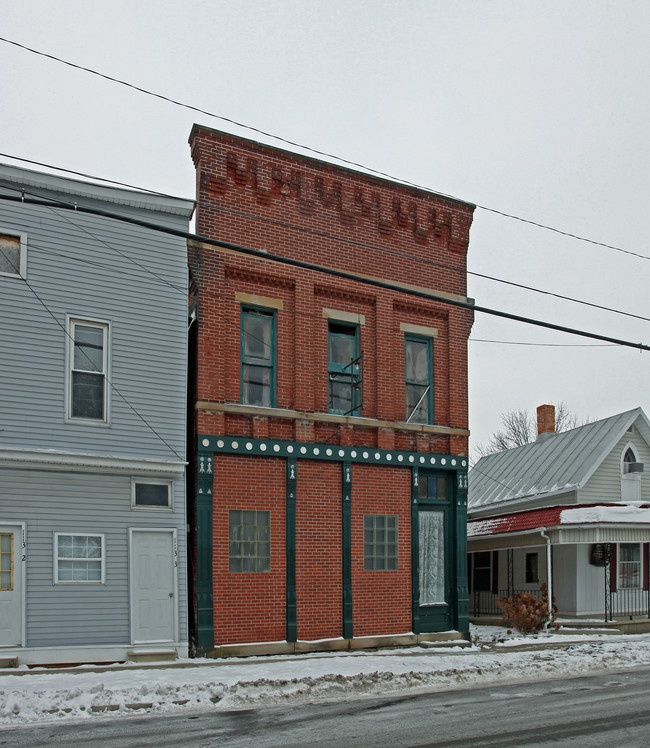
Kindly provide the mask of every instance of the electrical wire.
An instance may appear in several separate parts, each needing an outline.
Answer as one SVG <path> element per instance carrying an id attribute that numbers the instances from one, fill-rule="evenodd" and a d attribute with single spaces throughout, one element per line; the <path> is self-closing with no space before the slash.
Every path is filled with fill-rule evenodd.
<path id="1" fill-rule="evenodd" d="M 606 243 L 584 237 L 574 233 L 558 229 L 549 225 L 497 209 L 450 195 L 365 165 L 282 137 L 261 129 L 183 102 L 115 77 L 100 72 L 91 68 L 74 63 L 54 55 L 40 51 L 4 37 L 0 37 L 0 41 L 75 69 L 80 70 L 174 105 L 230 124 L 328 159 L 332 159 L 348 166 L 359 168 L 371 174 L 418 189 L 434 193 L 444 198 L 473 205 L 478 209 L 580 241 L 650 261 L 650 257 Z"/>
<path id="2" fill-rule="evenodd" d="M 95 215 L 99 215 L 164 233 L 196 241 L 210 246 L 219 247 L 268 261 L 312 271 L 385 289 L 397 293 L 438 302 L 442 304 L 466 309 L 473 312 L 482 313 L 527 324 L 643 350 L 650 350 L 648 345 L 586 331 L 492 308 L 476 305 L 472 302 L 449 298 L 411 288 L 404 288 L 392 283 L 364 277 L 348 272 L 235 244 L 202 236 L 191 232 L 158 225 L 154 223 L 98 209 L 81 206 L 71 207 L 64 205 L 60 208 Z M 0 195 L 0 199 L 15 202 L 26 202 L 24 198 Z M 42 200 L 27 200 L 31 204 L 43 204 Z"/>

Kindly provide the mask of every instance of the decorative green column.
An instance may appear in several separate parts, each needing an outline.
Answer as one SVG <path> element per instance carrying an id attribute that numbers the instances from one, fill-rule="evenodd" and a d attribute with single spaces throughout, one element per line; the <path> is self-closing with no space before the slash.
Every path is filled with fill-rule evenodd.
<path id="1" fill-rule="evenodd" d="M 412 468 L 411 475 L 411 555 L 412 577 L 412 629 L 415 634 L 420 634 L 419 609 L 419 509 L 418 503 L 419 493 L 419 473 L 418 468 Z"/>
<path id="2" fill-rule="evenodd" d="M 212 570 L 213 532 L 213 455 L 199 454 L 197 460 L 197 492 L 196 515 L 196 582 L 197 604 L 197 646 L 201 652 L 210 652 L 214 647 L 213 587 Z"/>
<path id="3" fill-rule="evenodd" d="M 469 612 L 467 566 L 467 507 L 468 479 L 466 471 L 458 471 L 456 486 L 456 557 L 457 605 L 458 617 L 455 628 L 460 632 L 469 633 Z"/>
<path id="4" fill-rule="evenodd" d="M 296 586 L 296 499 L 297 463 L 295 459 L 288 459 L 287 463 L 286 480 L 286 552 L 285 556 L 286 576 L 286 642 L 297 642 L 297 609 Z"/>
<path id="5" fill-rule="evenodd" d="M 351 557 L 351 502 L 352 474 L 350 462 L 343 462 L 342 469 L 342 575 L 343 597 L 342 603 L 343 639 L 349 639 L 353 638 L 353 611 Z"/>

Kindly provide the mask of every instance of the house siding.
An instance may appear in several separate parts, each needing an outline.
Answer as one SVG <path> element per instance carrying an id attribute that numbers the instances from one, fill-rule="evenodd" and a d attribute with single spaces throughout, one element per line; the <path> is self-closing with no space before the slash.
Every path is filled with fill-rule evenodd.
<path id="1" fill-rule="evenodd" d="M 174 511 L 131 508 L 131 476 L 61 473 L 42 470 L 23 470 L 1 469 L 0 474 L 0 511 L 3 523 L 24 522 L 26 531 L 26 647 L 126 644 L 130 643 L 128 570 L 129 560 L 129 543 L 128 528 L 176 528 L 179 548 L 185 548 L 184 515 L 184 482 L 182 478 L 173 480 Z M 105 583 L 54 584 L 54 535 L 56 533 L 103 534 L 105 539 Z M 181 614 L 179 622 L 180 641 L 187 641 L 187 601 L 185 553 L 178 556 L 178 595 Z"/>
<path id="2" fill-rule="evenodd" d="M 14 448 L 40 448 L 176 460 L 184 458 L 187 306 L 185 252 L 179 239 L 140 227 L 118 225 L 115 220 L 78 213 L 66 215 L 47 207 L 0 202 L 0 227 L 27 233 L 27 279 L 32 291 L 21 278 L 0 277 L 0 355 L 2 359 L 0 413 L 2 444 Z M 115 389 L 110 393 L 110 428 L 65 423 L 65 381 L 66 315 L 110 322 L 110 379 Z M 163 436 L 169 447 L 144 423 L 144 419 Z M 120 398 L 121 393 L 142 418 Z"/>
<path id="3" fill-rule="evenodd" d="M 0 165 L 0 197 L 20 195 L 25 185 L 25 202 L 0 200 L 0 230 L 27 235 L 27 279 L 0 275 L 0 522 L 25 529 L 23 646 L 14 646 L 20 662 L 35 663 L 110 659 L 124 659 L 133 638 L 131 630 L 130 529 L 174 530 L 177 544 L 170 551 L 176 580 L 173 645 L 178 653 L 188 653 L 185 484 L 187 347 L 187 255 L 186 240 L 104 216 L 83 213 L 83 208 L 92 208 L 186 231 L 192 203 L 95 185 Z M 66 357 L 69 318 L 107 322 L 109 355 L 106 386 L 109 390 L 108 423 L 83 423 L 66 420 Z M 54 583 L 54 546 L 56 533 L 104 536 L 104 583 Z M 132 508 L 132 477 L 172 481 L 173 505 L 170 510 Z M 30 203 L 34 191 L 40 199 L 79 205 L 79 210 Z"/>
<path id="4" fill-rule="evenodd" d="M 589 503 L 615 501 L 621 501 L 621 460 L 624 449 L 628 444 L 632 444 L 640 462 L 643 462 L 650 470 L 650 447 L 636 429 L 631 432 L 626 432 L 596 470 L 579 494 L 580 503 Z M 650 476 L 644 472 L 641 476 L 640 500 L 650 502 Z"/>

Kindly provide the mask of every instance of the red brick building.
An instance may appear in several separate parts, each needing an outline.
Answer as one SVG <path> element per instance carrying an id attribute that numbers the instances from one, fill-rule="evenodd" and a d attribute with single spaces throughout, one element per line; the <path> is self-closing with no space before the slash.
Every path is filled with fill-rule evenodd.
<path id="1" fill-rule="evenodd" d="M 205 241 L 191 243 L 189 255 L 197 322 L 194 327 L 191 407 L 196 448 L 196 503 L 191 509 L 194 565 L 194 615 L 197 652 L 242 651 L 233 645 L 262 642 L 262 651 L 361 645 L 400 638 L 403 643 L 441 631 L 468 631 L 466 560 L 466 506 L 468 457 L 467 344 L 474 314 L 466 295 L 466 257 L 473 205 L 195 125 L 189 138 L 197 174 L 197 232 Z"/>

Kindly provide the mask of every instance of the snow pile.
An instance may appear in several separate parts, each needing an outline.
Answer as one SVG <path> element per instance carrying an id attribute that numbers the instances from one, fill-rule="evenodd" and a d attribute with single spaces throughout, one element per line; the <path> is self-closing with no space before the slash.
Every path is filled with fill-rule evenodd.
<path id="1" fill-rule="evenodd" d="M 228 709 L 381 695 L 416 690 L 445 690 L 476 684 L 498 683 L 581 674 L 600 670 L 650 664 L 650 635 L 574 637 L 580 643 L 569 643 L 566 636 L 509 638 L 504 630 L 485 631 L 484 641 L 493 642 L 487 648 L 474 645 L 471 649 L 413 648 L 387 652 L 327 654 L 230 661 L 187 661 L 172 667 L 146 668 L 136 666 L 99 672 L 80 667 L 72 672 L 32 671 L 24 674 L 0 675 L 0 725 L 7 726 L 68 719 L 83 720 L 119 715 L 157 714 Z M 531 651 L 515 651 L 511 645 L 525 643 L 536 647 Z"/>
<path id="2" fill-rule="evenodd" d="M 596 506 L 562 510 L 560 514 L 560 524 L 577 524 L 602 522 L 607 523 L 650 523 L 650 509 L 627 504 L 623 504 L 616 506 Z"/>

